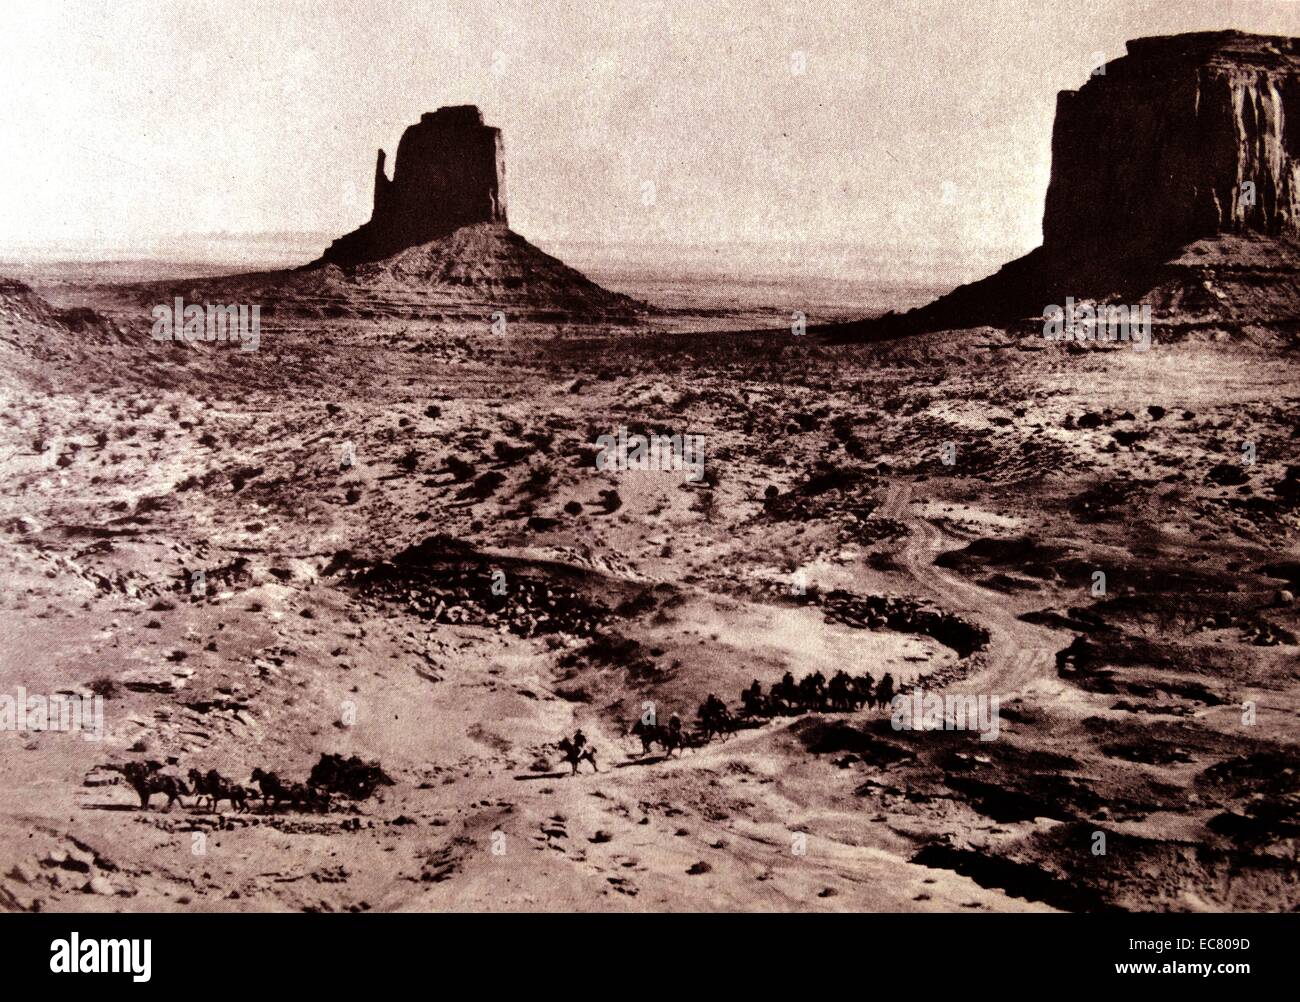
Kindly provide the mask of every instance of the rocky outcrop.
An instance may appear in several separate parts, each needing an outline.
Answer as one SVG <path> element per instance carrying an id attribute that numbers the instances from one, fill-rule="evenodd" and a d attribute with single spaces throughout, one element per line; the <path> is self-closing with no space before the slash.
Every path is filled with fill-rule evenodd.
<path id="1" fill-rule="evenodd" d="M 628 323 L 647 310 L 645 304 L 605 289 L 535 246 L 508 228 L 503 148 L 500 130 L 485 125 L 476 106 L 455 106 L 422 115 L 420 122 L 407 128 L 399 144 L 392 178 L 387 177 L 385 151 L 377 153 L 373 214 L 365 225 L 335 241 L 321 258 L 293 272 L 238 276 L 231 280 L 248 297 L 271 294 L 282 308 L 314 310 L 331 317 L 397 315 L 438 319 L 499 314 L 545 322 L 580 319 L 598 322 Z M 220 295 L 219 282 L 207 282 L 199 296 Z"/>
<path id="2" fill-rule="evenodd" d="M 84 349 L 98 345 L 123 343 L 129 336 L 112 321 L 89 308 L 83 307 L 59 308 L 48 302 L 23 282 L 0 276 L 0 338 L 0 347 L 9 347 L 45 360 L 79 355 Z"/>
<path id="3" fill-rule="evenodd" d="M 829 593 L 822 602 L 825 619 L 858 628 L 877 629 L 887 627 L 898 632 L 925 634 L 956 651 L 961 659 L 986 649 L 991 639 L 988 629 L 930 603 L 891 595 L 858 595 L 838 589 Z"/>
<path id="4" fill-rule="evenodd" d="M 472 321 L 488 329 L 499 315 L 510 321 L 633 324 L 649 308 L 630 297 L 604 288 L 499 223 L 476 223 L 378 260 L 342 266 L 320 260 L 294 270 L 243 274 L 184 282 L 166 282 L 130 287 L 141 305 L 165 302 L 178 295 L 193 303 L 249 302 L 273 304 L 276 317 L 292 314 L 325 319 L 398 317 L 425 321 Z"/>
<path id="5" fill-rule="evenodd" d="M 392 180 L 385 173 L 386 153 L 378 150 L 372 216 L 365 225 L 335 241 L 322 257 L 324 262 L 347 266 L 383 259 L 403 250 L 444 236 L 463 226 L 481 223 L 507 224 L 504 154 L 500 130 L 486 125 L 476 106 L 451 106 L 421 116 L 420 122 L 407 128 L 399 144 Z"/>
<path id="6" fill-rule="evenodd" d="M 1045 205 L 1042 246 L 985 279 L 957 289 L 929 305 L 900 316 L 822 329 L 833 337 L 854 340 L 1041 318 L 1045 307 L 1065 299 L 1156 303 L 1167 307 L 1161 321 L 1178 323 L 1180 308 L 1195 306 L 1195 324 L 1258 322 L 1274 326 L 1300 323 L 1300 273 L 1295 269 L 1300 241 L 1300 39 L 1221 31 L 1129 41 L 1126 55 L 1101 67 L 1080 90 L 1059 94 L 1052 146 L 1052 172 Z"/>
<path id="7" fill-rule="evenodd" d="M 1216 233 L 1252 231 L 1272 236 L 1300 234 L 1300 39 L 1260 37 L 1237 32 L 1216 32 L 1130 41 L 1127 55 L 1108 64 L 1079 91 L 1063 91 L 1058 97 L 1052 152 L 1052 172 L 1043 221 L 1043 250 L 1085 248 L 1114 257 L 1132 257 L 1161 252 Z"/>

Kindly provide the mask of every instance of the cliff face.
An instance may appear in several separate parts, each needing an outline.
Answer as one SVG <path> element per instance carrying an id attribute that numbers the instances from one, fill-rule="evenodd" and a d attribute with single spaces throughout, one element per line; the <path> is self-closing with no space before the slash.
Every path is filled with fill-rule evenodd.
<path id="1" fill-rule="evenodd" d="M 378 152 L 372 216 L 364 225 L 333 242 L 321 258 L 293 271 L 246 275 L 185 290 L 193 301 L 260 301 L 269 298 L 290 309 L 325 310 L 329 316 L 481 316 L 508 310 L 510 317 L 542 320 L 577 319 L 617 323 L 628 322 L 648 309 L 643 303 L 605 289 L 508 229 L 503 147 L 500 130 L 485 125 L 475 106 L 455 106 L 425 114 L 402 134 L 390 180 L 384 150 Z M 243 299 L 232 299 L 229 289 L 236 288 Z"/>
<path id="2" fill-rule="evenodd" d="M 1272 236 L 1300 233 L 1300 39 L 1266 38 L 1233 31 L 1136 40 L 1127 44 L 1128 55 L 1109 64 L 1078 91 L 1059 94 L 1053 138 L 1053 165 L 1043 224 L 1045 253 L 1084 248 L 1122 258 L 1148 255 L 1217 233 L 1252 231 Z"/>
<path id="3" fill-rule="evenodd" d="M 378 152 L 375 179 L 374 204 L 371 219 L 358 229 L 335 241 L 322 257 L 325 262 L 347 266 L 382 259 L 400 251 L 446 235 L 463 226 L 485 223 L 507 224 L 504 155 L 500 130 L 485 125 L 480 111 L 475 106 L 457 106 L 424 114 L 418 123 L 407 128 L 399 144 L 392 180 L 385 175 L 385 151 Z"/>
<path id="4" fill-rule="evenodd" d="M 1059 94 L 1052 143 L 1052 172 L 1045 204 L 1042 246 L 985 279 L 957 289 L 929 305 L 903 315 L 839 327 L 831 333 L 849 339 L 991 324 L 1001 325 L 1036 316 L 1066 298 L 1165 304 L 1165 324 L 1261 323 L 1273 326 L 1300 323 L 1300 39 L 1231 32 L 1208 32 L 1130 41 L 1125 56 L 1109 63 L 1079 90 Z"/>

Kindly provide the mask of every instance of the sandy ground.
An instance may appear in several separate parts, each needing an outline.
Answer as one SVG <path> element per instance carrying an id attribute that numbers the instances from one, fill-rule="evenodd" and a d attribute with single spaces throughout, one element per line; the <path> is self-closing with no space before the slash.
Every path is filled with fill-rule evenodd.
<path id="1" fill-rule="evenodd" d="M 1284 345 L 1203 333 L 1138 352 L 1036 345 L 988 328 L 863 347 L 833 347 L 791 334 L 698 336 L 701 317 L 649 318 L 633 329 L 526 321 L 496 336 L 485 319 L 279 316 L 264 323 L 261 349 L 150 343 L 123 295 L 64 286 L 60 302 L 100 308 L 118 327 L 81 333 L 12 296 L 1 319 L 0 693 L 106 691 L 104 736 L 0 731 L 0 907 L 51 910 L 812 910 L 1295 909 L 1300 893 L 1296 515 L 1287 473 L 1300 429 L 1295 361 Z M 843 668 L 946 692 L 1000 697 L 1003 714 L 996 742 L 965 731 L 897 732 L 881 710 L 777 717 L 672 757 L 644 755 L 628 730 L 649 702 L 690 722 L 708 692 L 738 708 L 741 687 Z M 396 782 L 365 802 L 337 801 L 328 813 L 139 805 L 103 766 L 150 758 L 246 781 L 256 765 L 300 781 L 326 751 L 378 761 Z M 622 426 L 705 436 L 707 478 L 594 470 L 593 440 Z M 848 623 L 831 608 L 877 595 L 981 626 L 988 644 L 964 653 L 943 633 Z M 554 743 L 580 726 L 594 741 L 600 770 L 571 776 Z M 500 579 L 505 603 L 476 619 Z"/>

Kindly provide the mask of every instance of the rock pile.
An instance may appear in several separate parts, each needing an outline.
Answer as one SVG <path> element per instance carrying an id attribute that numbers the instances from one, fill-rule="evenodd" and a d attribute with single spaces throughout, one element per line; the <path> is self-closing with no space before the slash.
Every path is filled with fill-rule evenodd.
<path id="1" fill-rule="evenodd" d="M 434 537 L 384 562 L 351 573 L 350 580 L 368 596 L 384 601 L 405 602 L 417 615 L 438 623 L 481 626 L 508 631 L 524 637 L 552 634 L 591 636 L 612 617 L 607 608 L 587 598 L 570 585 L 514 571 L 501 571 L 488 557 L 444 537 Z"/>
<path id="2" fill-rule="evenodd" d="M 826 595 L 822 603 L 825 618 L 854 627 L 876 629 L 887 627 L 900 632 L 920 633 L 930 636 L 956 651 L 961 659 L 987 648 L 991 635 L 987 629 L 929 603 L 888 595 L 859 596 L 837 589 Z"/>

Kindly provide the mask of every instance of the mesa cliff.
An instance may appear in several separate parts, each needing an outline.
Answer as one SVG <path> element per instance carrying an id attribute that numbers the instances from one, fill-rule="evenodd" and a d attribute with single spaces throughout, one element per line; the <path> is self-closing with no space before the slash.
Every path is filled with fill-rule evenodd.
<path id="1" fill-rule="evenodd" d="M 1043 221 L 1044 250 L 1085 246 L 1113 257 L 1144 256 L 1218 233 L 1248 231 L 1272 236 L 1300 234 L 1300 39 L 1270 38 L 1223 32 L 1136 40 L 1127 44 L 1128 55 L 1112 62 L 1078 91 L 1064 91 L 1058 97 L 1052 148 L 1053 167 Z"/>
<path id="2" fill-rule="evenodd" d="M 1015 322 L 1073 295 L 1077 300 L 1150 302 L 1164 324 L 1243 323 L 1286 326 L 1300 321 L 1300 39 L 1223 31 L 1140 39 L 1128 42 L 1126 55 L 1101 67 L 1080 90 L 1059 93 L 1052 142 L 1052 172 L 1045 203 L 1042 246 L 983 280 L 964 286 L 908 314 L 832 328 L 830 334 L 850 338 Z"/>
<path id="3" fill-rule="evenodd" d="M 299 270 L 291 286 L 329 304 L 327 311 L 356 312 L 358 294 L 368 300 L 361 313 L 397 306 L 402 313 L 419 315 L 423 307 L 441 314 L 462 307 L 508 308 L 512 314 L 554 319 L 568 317 L 620 322 L 646 310 L 645 304 L 603 288 L 508 228 L 504 146 L 500 130 L 485 124 L 479 108 L 470 105 L 442 107 L 406 129 L 399 143 L 391 180 L 387 175 L 385 150 L 378 151 L 371 219 L 357 229 L 334 241 L 319 259 Z"/>
<path id="4" fill-rule="evenodd" d="M 512 319 L 625 324 L 650 310 L 646 304 L 601 286 L 529 242 L 508 227 L 503 140 L 500 130 L 487 125 L 476 106 L 451 106 L 427 113 L 406 129 L 399 144 L 391 178 L 386 173 L 386 152 L 379 150 L 375 172 L 373 205 L 369 221 L 333 242 L 318 259 L 295 269 L 123 286 L 142 303 L 165 301 L 177 294 L 194 303 L 273 302 L 277 312 L 328 318 L 397 316 L 429 320 L 489 317 L 499 313 Z"/>
<path id="5" fill-rule="evenodd" d="M 422 115 L 419 123 L 407 127 L 398 146 L 393 179 L 385 174 L 386 151 L 378 150 L 372 217 L 365 225 L 333 242 L 322 257 L 325 262 L 346 266 L 375 261 L 448 234 L 461 227 L 481 223 L 507 224 L 504 151 L 500 130 L 486 125 L 477 106 L 450 106 Z"/>

